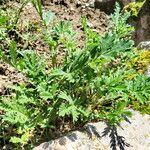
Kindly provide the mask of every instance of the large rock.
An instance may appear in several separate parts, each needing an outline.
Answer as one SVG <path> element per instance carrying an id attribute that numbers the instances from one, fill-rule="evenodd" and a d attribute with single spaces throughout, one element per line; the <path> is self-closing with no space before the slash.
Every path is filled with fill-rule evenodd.
<path id="1" fill-rule="evenodd" d="M 102 11 L 103 11 L 108 14 L 113 13 L 115 6 L 115 0 L 95 0 L 94 3 L 94 7 L 100 9 Z"/>
<path id="2" fill-rule="evenodd" d="M 141 9 L 139 13 L 138 18 L 137 18 L 134 20 L 135 24 L 134 22 L 135 26 L 135 31 L 134 40 L 135 38 L 136 45 L 142 41 L 146 41 L 150 40 L 150 0 L 146 0 L 146 1 Z"/>
<path id="3" fill-rule="evenodd" d="M 133 117 L 127 122 L 125 121 L 121 123 L 120 127 L 116 128 L 117 127 L 107 125 L 103 122 L 94 123 L 90 123 L 86 125 L 83 131 L 75 131 L 71 133 L 70 133 L 66 136 L 58 138 L 58 139 L 43 143 L 40 145 L 34 148 L 33 150 L 110 150 L 108 149 L 117 150 L 149 150 L 150 148 L 150 126 L 149 128 L 150 122 L 150 116 L 148 115 L 141 115 L 139 112 L 133 111 Z"/>
<path id="4" fill-rule="evenodd" d="M 114 12 L 115 4 L 117 1 L 119 3 L 122 8 L 126 5 L 131 2 L 134 2 L 136 0 L 92 0 L 88 3 L 90 3 L 90 6 L 97 8 L 95 9 L 100 9 L 100 10 L 105 12 L 106 14 L 110 14 Z"/>

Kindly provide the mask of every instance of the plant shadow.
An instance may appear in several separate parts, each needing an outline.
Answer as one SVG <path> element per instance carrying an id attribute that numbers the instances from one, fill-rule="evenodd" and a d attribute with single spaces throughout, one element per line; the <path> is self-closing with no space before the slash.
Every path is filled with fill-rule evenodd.
<path id="1" fill-rule="evenodd" d="M 109 136 L 110 138 L 110 148 L 113 150 L 117 150 L 117 146 L 120 150 L 125 150 L 125 147 L 130 147 L 131 145 L 125 141 L 125 140 L 124 136 L 121 136 L 118 134 L 117 127 L 113 125 L 106 124 L 107 126 L 102 133 L 102 137 Z"/>
<path id="2" fill-rule="evenodd" d="M 106 128 L 105 126 L 103 133 L 102 131 L 101 136 L 100 133 L 99 133 L 94 125 L 89 125 L 85 127 L 87 128 L 85 128 L 87 133 L 88 133 L 89 138 L 92 138 L 92 135 L 95 135 L 99 140 L 104 137 L 109 136 L 110 140 L 110 149 L 113 150 L 125 150 L 126 147 L 130 147 L 131 146 L 128 142 L 127 144 L 125 137 L 124 139 L 124 136 L 119 135 L 117 129 L 118 128 L 114 125 L 111 125 L 107 123 L 106 124 Z M 122 130 L 124 130 L 120 125 L 118 126 L 121 127 Z"/>

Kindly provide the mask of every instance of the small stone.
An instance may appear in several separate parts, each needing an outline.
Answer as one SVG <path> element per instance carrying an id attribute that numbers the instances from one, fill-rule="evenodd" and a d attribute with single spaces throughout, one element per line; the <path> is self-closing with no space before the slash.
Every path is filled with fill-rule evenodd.
<path id="1" fill-rule="evenodd" d="M 150 50 L 150 41 L 143 41 L 142 43 L 141 41 L 137 47 L 139 49 L 146 50 Z"/>
<path id="2" fill-rule="evenodd" d="M 94 4 L 95 0 L 91 0 L 90 2 L 89 0 L 89 7 L 94 8 Z"/>
<path id="3" fill-rule="evenodd" d="M 91 4 L 87 3 L 85 5 L 86 7 L 90 7 L 88 6 Z"/>
<path id="4" fill-rule="evenodd" d="M 74 11 L 74 8 L 72 7 L 69 8 L 71 9 L 69 10 Z"/>
<path id="5" fill-rule="evenodd" d="M 87 22 L 87 25 L 91 28 L 95 27 L 94 26 L 91 22 Z"/>
<path id="6" fill-rule="evenodd" d="M 85 9 L 87 7 L 84 5 L 83 4 L 82 9 Z"/>

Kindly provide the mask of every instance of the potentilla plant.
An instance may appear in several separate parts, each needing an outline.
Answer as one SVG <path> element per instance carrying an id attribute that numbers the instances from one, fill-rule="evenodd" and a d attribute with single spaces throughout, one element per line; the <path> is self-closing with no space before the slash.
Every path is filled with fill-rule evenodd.
<path id="1" fill-rule="evenodd" d="M 24 146 L 30 141 L 32 144 L 32 140 L 38 130 L 44 130 L 54 128 L 57 121 L 62 121 L 66 120 L 74 124 L 78 123 L 83 124 L 90 121 L 103 120 L 112 125 L 117 125 L 128 116 L 131 116 L 131 112 L 127 109 L 131 101 L 135 100 L 142 104 L 143 104 L 150 99 L 150 78 L 138 73 L 136 70 L 128 67 L 128 62 L 137 56 L 136 55 L 133 50 L 133 42 L 131 39 L 131 34 L 133 29 L 130 25 L 126 24 L 129 14 L 127 13 L 121 15 L 119 7 L 117 3 L 115 13 L 111 16 L 112 20 L 112 26 L 111 30 L 102 36 L 99 35 L 93 31 L 88 26 L 86 18 L 83 17 L 81 20 L 86 38 L 85 45 L 81 50 L 76 45 L 76 37 L 74 32 L 71 27 L 70 23 L 62 21 L 50 31 L 46 30 L 47 34 L 43 33 L 43 38 L 49 47 L 52 67 L 48 67 L 44 58 L 32 51 L 25 51 L 21 53 L 22 57 L 16 63 L 13 58 L 11 62 L 15 62 L 17 68 L 28 77 L 28 83 L 11 86 L 10 89 L 14 94 L 6 96 L 2 96 L 1 100 L 0 108 L 4 113 L 1 115 L 2 119 L 2 124 L 5 128 L 6 125 L 12 125 L 14 129 L 12 131 L 14 136 L 10 137 L 10 141 L 18 145 L 20 144 Z M 59 63 L 57 59 L 58 52 L 62 50 L 62 48 L 64 53 L 63 62 Z"/>

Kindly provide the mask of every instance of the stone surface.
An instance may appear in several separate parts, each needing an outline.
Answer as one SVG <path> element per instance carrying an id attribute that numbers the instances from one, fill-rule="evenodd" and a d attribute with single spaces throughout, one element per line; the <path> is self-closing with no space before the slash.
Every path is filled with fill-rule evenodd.
<path id="1" fill-rule="evenodd" d="M 101 10 L 102 12 L 103 10 L 106 14 L 110 14 L 114 12 L 115 4 L 117 1 L 119 3 L 122 8 L 126 5 L 131 2 L 133 2 L 136 0 L 91 0 L 87 3 L 89 3 L 89 6 L 93 7 L 97 9 L 97 8 Z"/>
<path id="2" fill-rule="evenodd" d="M 136 18 L 133 22 L 135 23 L 133 23 L 135 27 L 135 33 L 134 37 L 136 45 L 138 45 L 141 41 L 145 41 L 150 40 L 150 0 L 146 0 L 146 1 L 141 9 L 139 13 L 138 18 Z"/>
<path id="3" fill-rule="evenodd" d="M 94 3 L 94 7 L 100 9 L 102 11 L 103 11 L 108 14 L 113 13 L 115 6 L 115 0 L 95 0 Z"/>
<path id="4" fill-rule="evenodd" d="M 145 71 L 146 76 L 150 77 L 150 64 L 147 68 L 146 73 Z"/>
<path id="5" fill-rule="evenodd" d="M 66 136 L 58 138 L 58 139 L 43 143 L 40 145 L 34 148 L 33 150 L 107 150 L 111 149 L 116 150 L 149 150 L 150 148 L 150 127 L 149 129 L 150 121 L 150 116 L 148 115 L 141 115 L 139 112 L 131 110 L 133 114 L 132 118 L 128 119 L 131 121 L 127 122 L 125 121 L 121 123 L 120 127 L 116 128 L 112 126 L 109 126 L 103 122 L 94 123 L 90 123 L 86 125 L 83 131 L 75 131 L 70 133 Z"/>
<path id="6" fill-rule="evenodd" d="M 150 50 L 150 41 L 142 41 L 144 42 L 140 42 L 137 47 L 139 49 L 146 50 Z"/>

